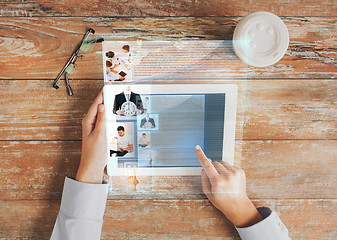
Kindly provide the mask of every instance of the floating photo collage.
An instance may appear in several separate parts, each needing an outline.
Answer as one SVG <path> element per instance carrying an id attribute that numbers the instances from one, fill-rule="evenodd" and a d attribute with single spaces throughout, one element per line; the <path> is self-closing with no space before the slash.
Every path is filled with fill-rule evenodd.
<path id="1" fill-rule="evenodd" d="M 118 168 L 125 168 L 151 167 L 156 165 L 159 154 L 159 148 L 153 148 L 151 142 L 151 133 L 159 130 L 159 114 L 152 113 L 151 108 L 151 95 L 141 95 L 132 91 L 128 85 L 124 91 L 114 96 L 112 114 L 115 117 L 116 121 L 109 121 L 109 137 L 110 141 L 109 146 L 110 157 L 118 157 Z"/>

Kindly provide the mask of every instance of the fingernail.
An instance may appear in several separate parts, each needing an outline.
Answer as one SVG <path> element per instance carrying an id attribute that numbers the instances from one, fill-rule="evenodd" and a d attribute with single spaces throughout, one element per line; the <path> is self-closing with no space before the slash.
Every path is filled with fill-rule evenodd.
<path id="1" fill-rule="evenodd" d="M 102 103 L 100 106 L 99 104 L 98 111 L 100 112 L 104 112 L 105 107 L 104 106 Z"/>
<path id="2" fill-rule="evenodd" d="M 200 150 L 200 146 L 198 144 L 195 148 L 196 150 Z"/>

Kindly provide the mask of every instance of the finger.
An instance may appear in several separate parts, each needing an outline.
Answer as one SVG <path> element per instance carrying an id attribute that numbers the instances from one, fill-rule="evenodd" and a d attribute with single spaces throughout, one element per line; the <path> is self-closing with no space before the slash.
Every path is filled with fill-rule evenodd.
<path id="1" fill-rule="evenodd" d="M 105 106 L 103 104 L 99 104 L 97 108 L 97 113 L 96 122 L 94 128 L 94 132 L 95 130 L 105 132 L 106 127 L 105 118 Z"/>
<path id="2" fill-rule="evenodd" d="M 225 161 L 221 160 L 223 161 L 220 161 L 220 162 L 228 171 L 232 172 L 236 171 L 235 170 L 234 166 L 233 166 L 229 163 Z"/>
<path id="3" fill-rule="evenodd" d="M 235 170 L 239 170 L 240 168 L 240 167 L 233 165 L 229 165 Z"/>
<path id="4" fill-rule="evenodd" d="M 102 89 L 95 99 L 89 109 L 86 116 L 89 116 L 89 118 L 95 118 L 97 113 L 97 107 L 99 104 L 103 104 L 103 92 Z"/>
<path id="5" fill-rule="evenodd" d="M 86 137 L 87 136 L 93 131 L 95 125 L 97 113 L 97 109 L 98 105 L 103 103 L 103 92 L 101 91 L 95 99 L 94 101 L 90 107 L 85 117 L 82 122 L 83 124 L 83 133 Z"/>
<path id="6" fill-rule="evenodd" d="M 215 161 L 214 163 L 213 161 L 213 164 L 215 168 L 219 174 L 228 175 L 229 171 L 219 162 Z"/>
<path id="7" fill-rule="evenodd" d="M 201 177 L 202 183 L 202 189 L 204 193 L 208 198 L 209 200 L 211 196 L 211 184 L 209 178 L 208 179 L 207 175 L 203 169 L 202 171 Z"/>
<path id="8" fill-rule="evenodd" d="M 204 153 L 200 147 L 201 146 L 196 146 L 195 149 L 196 154 L 202 166 L 210 180 L 211 182 L 213 178 L 219 175 L 212 163 L 212 161 L 208 158 L 206 157 Z"/>

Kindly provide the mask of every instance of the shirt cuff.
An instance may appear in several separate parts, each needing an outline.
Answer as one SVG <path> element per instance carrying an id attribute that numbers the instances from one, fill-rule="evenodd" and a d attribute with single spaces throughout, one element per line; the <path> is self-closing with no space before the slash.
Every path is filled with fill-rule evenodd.
<path id="1" fill-rule="evenodd" d="M 105 182 L 102 184 L 92 184 L 80 182 L 66 176 L 63 191 L 61 205 L 60 210 L 63 214 L 72 217 L 86 219 L 98 220 L 102 220 L 104 214 L 108 191 L 108 186 L 110 185 Z"/>
<path id="2" fill-rule="evenodd" d="M 280 219 L 277 213 L 266 207 L 260 207 L 256 208 L 264 219 L 261 221 L 251 226 L 243 228 L 236 227 L 237 230 L 242 240 L 257 240 L 266 239 L 281 240 L 290 239 L 288 236 L 288 231 Z"/>

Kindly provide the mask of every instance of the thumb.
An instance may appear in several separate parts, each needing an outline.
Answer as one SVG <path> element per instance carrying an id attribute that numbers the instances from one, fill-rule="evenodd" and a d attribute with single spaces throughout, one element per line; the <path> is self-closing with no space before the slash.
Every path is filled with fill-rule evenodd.
<path id="1" fill-rule="evenodd" d="M 104 130 L 104 132 L 106 127 L 105 118 L 105 106 L 103 104 L 99 104 L 97 108 L 97 116 L 96 120 L 95 129 L 100 130 L 98 131 Z"/>

